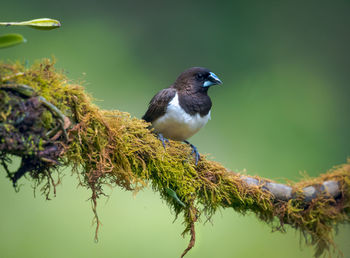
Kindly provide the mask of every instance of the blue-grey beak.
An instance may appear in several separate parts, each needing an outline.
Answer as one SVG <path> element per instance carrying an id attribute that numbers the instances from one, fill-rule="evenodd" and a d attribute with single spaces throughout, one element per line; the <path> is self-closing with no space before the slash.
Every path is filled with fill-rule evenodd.
<path id="1" fill-rule="evenodd" d="M 203 83 L 203 87 L 208 87 L 214 85 L 222 84 L 222 82 L 214 73 L 210 72 L 210 74 L 207 80 Z"/>

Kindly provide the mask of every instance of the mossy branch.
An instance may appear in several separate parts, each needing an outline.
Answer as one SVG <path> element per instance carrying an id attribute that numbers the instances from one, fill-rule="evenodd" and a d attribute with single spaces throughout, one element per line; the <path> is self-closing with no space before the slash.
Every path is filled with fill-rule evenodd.
<path id="1" fill-rule="evenodd" d="M 195 236 L 194 223 L 204 216 L 208 220 L 219 208 L 231 208 L 240 213 L 254 212 L 260 220 L 283 232 L 285 223 L 303 233 L 307 243 L 316 247 L 315 257 L 335 249 L 333 241 L 333 229 L 338 223 L 349 223 L 350 203 L 350 162 L 336 167 L 317 178 L 304 180 L 295 184 L 280 184 L 268 179 L 233 172 L 228 170 L 217 162 L 202 158 L 196 167 L 190 154 L 191 150 L 187 145 L 172 141 L 165 151 L 160 142 L 148 128 L 149 124 L 120 111 L 105 111 L 92 104 L 91 98 L 85 93 L 83 87 L 69 83 L 62 73 L 55 71 L 52 63 L 47 60 L 26 70 L 21 64 L 0 64 L 0 162 L 16 188 L 16 181 L 27 172 L 36 185 L 42 185 L 41 189 L 48 199 L 58 182 L 53 181 L 53 173 L 57 173 L 60 179 L 60 168 L 70 166 L 79 177 L 79 184 L 92 190 L 92 201 L 94 214 L 97 222 L 96 235 L 100 222 L 97 215 L 97 200 L 103 193 L 104 184 L 118 186 L 130 191 L 137 191 L 149 185 L 160 195 L 175 212 L 176 218 L 181 212 L 184 216 L 185 233 L 191 233 L 191 240 L 182 257 L 194 246 Z M 15 173 L 7 169 L 13 155 L 21 157 L 22 163 Z"/>

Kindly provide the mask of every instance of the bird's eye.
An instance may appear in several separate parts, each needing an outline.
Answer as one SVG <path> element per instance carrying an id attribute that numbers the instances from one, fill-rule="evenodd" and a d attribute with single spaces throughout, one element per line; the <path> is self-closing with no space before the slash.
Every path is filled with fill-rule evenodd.
<path id="1" fill-rule="evenodd" d="M 202 73 L 198 73 L 196 76 L 197 79 L 199 80 L 203 80 L 204 76 Z"/>

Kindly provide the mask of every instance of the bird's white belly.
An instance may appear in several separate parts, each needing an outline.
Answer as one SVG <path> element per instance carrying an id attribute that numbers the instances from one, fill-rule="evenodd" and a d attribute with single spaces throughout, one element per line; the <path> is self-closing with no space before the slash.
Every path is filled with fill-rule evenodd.
<path id="1" fill-rule="evenodd" d="M 161 133 L 164 137 L 175 140 L 182 141 L 189 138 L 197 132 L 207 123 L 210 118 L 210 110 L 207 115 L 202 117 L 199 113 L 194 115 L 190 115 L 183 110 L 179 104 L 178 96 L 177 93 L 170 103 L 169 103 L 165 114 L 159 118 L 152 122 L 152 126 L 156 132 Z"/>

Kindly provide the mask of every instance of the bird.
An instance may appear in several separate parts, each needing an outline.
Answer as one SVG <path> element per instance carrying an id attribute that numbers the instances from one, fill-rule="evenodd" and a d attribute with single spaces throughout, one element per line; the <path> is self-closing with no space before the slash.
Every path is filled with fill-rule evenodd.
<path id="1" fill-rule="evenodd" d="M 191 67 L 180 74 L 172 85 L 160 91 L 153 97 L 149 103 L 148 108 L 142 119 L 150 123 L 155 132 L 165 148 L 166 148 L 165 142 L 169 143 L 169 139 L 177 141 L 181 141 L 189 145 L 193 149 L 191 154 L 195 153 L 195 164 L 197 165 L 200 159 L 200 155 L 196 147 L 187 140 L 201 129 L 211 118 L 211 113 L 212 103 L 207 91 L 211 86 L 222 84 L 222 81 L 212 72 L 208 69 L 203 67 Z"/>

